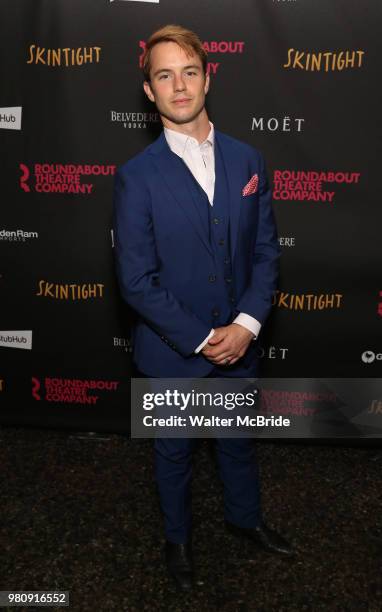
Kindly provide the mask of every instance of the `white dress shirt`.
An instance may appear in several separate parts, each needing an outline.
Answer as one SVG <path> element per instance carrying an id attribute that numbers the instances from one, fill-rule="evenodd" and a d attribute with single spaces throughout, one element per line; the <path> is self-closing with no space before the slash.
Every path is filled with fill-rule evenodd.
<path id="1" fill-rule="evenodd" d="M 210 121 L 210 131 L 205 141 L 200 143 L 194 138 L 185 134 L 170 129 L 165 127 L 164 132 L 167 142 L 171 150 L 180 157 L 181 157 L 199 184 L 207 195 L 210 205 L 213 206 L 213 202 L 215 182 L 214 132 L 214 127 Z M 233 322 L 241 325 L 253 333 L 255 339 L 259 333 L 261 326 L 260 322 L 253 317 L 245 313 L 239 313 Z M 200 351 L 214 334 L 214 328 L 199 346 L 195 350 L 195 354 Z"/>

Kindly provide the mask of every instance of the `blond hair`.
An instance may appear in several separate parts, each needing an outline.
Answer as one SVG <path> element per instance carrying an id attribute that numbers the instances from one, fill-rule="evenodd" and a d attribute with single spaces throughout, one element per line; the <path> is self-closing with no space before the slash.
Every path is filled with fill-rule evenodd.
<path id="1" fill-rule="evenodd" d="M 201 40 L 195 33 L 179 25 L 173 24 L 169 24 L 156 31 L 152 34 L 147 42 L 142 62 L 142 67 L 145 79 L 145 80 L 150 81 L 150 76 L 151 64 L 150 60 L 153 47 L 162 42 L 174 42 L 180 46 L 188 55 L 192 55 L 194 53 L 199 56 L 205 74 L 207 70 L 207 53 L 203 47 Z"/>

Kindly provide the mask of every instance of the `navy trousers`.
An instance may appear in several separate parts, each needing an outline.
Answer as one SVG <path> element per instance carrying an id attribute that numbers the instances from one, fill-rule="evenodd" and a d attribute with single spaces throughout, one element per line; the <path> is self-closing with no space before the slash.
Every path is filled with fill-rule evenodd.
<path id="1" fill-rule="evenodd" d="M 192 456 L 197 440 L 182 438 L 156 438 L 154 442 L 155 464 L 155 476 L 164 517 L 165 535 L 167 540 L 176 543 L 185 543 L 191 534 L 192 524 L 191 496 Z M 261 508 L 259 476 L 255 444 L 253 438 L 215 438 L 216 451 L 219 473 L 224 489 L 224 518 L 232 523 L 241 527 L 255 527 L 261 520 Z M 209 376 L 216 378 L 220 376 L 225 377 L 224 371 L 215 368 Z"/>

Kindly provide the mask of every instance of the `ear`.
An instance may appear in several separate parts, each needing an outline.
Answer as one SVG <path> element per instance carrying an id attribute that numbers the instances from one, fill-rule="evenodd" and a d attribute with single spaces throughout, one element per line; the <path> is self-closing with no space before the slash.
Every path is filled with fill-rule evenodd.
<path id="1" fill-rule="evenodd" d="M 150 85 L 148 81 L 144 81 L 143 86 L 145 92 L 150 101 L 153 102 L 155 101 L 155 97 L 153 93 Z"/>
<path id="2" fill-rule="evenodd" d="M 207 94 L 209 90 L 210 82 L 210 78 L 209 74 L 206 73 L 204 89 L 205 94 Z"/>

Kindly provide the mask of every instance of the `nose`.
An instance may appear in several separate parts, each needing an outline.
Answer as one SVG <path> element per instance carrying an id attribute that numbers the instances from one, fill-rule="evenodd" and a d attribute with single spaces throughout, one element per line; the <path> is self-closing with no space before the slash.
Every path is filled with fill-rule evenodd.
<path id="1" fill-rule="evenodd" d="M 182 91 L 185 89 L 186 89 L 185 83 L 181 74 L 180 75 L 176 75 L 175 73 L 174 78 L 173 84 L 174 88 L 174 91 Z"/>

